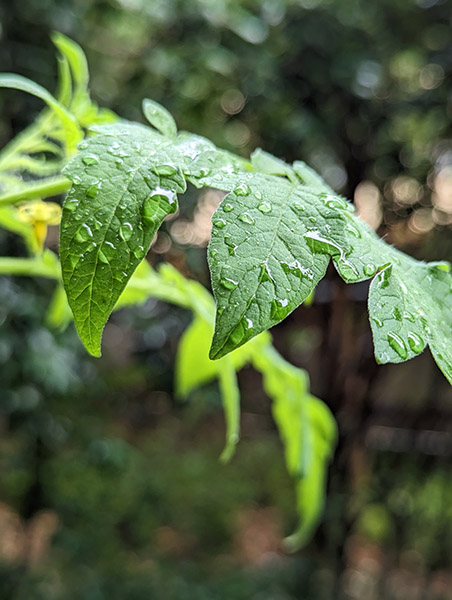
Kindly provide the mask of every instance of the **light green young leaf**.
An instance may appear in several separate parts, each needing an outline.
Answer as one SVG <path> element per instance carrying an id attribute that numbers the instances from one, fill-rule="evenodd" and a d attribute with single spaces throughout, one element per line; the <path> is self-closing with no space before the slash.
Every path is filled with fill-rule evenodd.
<path id="1" fill-rule="evenodd" d="M 262 352 L 253 354 L 253 364 L 262 373 L 264 389 L 273 401 L 272 408 L 275 421 L 283 443 L 288 472 L 295 478 L 298 512 L 301 520 L 296 530 L 286 541 L 286 547 L 292 551 L 298 549 L 309 541 L 317 526 L 322 514 L 324 502 L 327 468 L 335 447 L 337 435 L 336 425 L 334 419 L 326 405 L 309 393 L 309 383 L 306 373 L 287 362 L 270 346 Z"/>
<path id="2" fill-rule="evenodd" d="M 63 57 L 68 63 L 72 73 L 74 84 L 74 91 L 73 100 L 76 104 L 80 97 L 87 93 L 87 89 L 89 81 L 89 72 L 86 57 L 80 46 L 70 39 L 59 32 L 55 32 L 52 36 L 52 41 L 58 49 Z"/>
<path id="3" fill-rule="evenodd" d="M 46 319 L 46 323 L 48 327 L 61 331 L 64 331 L 72 320 L 72 313 L 69 307 L 66 294 L 61 282 L 59 282 L 56 287 L 47 312 Z"/>
<path id="4" fill-rule="evenodd" d="M 107 131 L 80 145 L 81 152 L 74 157 L 65 170 L 65 174 L 72 180 L 73 184 L 64 204 L 61 228 L 60 254 L 62 266 L 63 280 L 78 332 L 87 349 L 94 355 L 99 355 L 102 331 L 108 318 L 132 274 L 147 253 L 154 235 L 166 215 L 177 212 L 176 194 L 185 190 L 185 181 L 179 168 L 161 152 L 157 157 L 149 150 L 149 129 L 123 124 L 115 126 L 113 135 Z"/>
<path id="5" fill-rule="evenodd" d="M 175 121 L 171 114 L 161 105 L 149 99 L 144 99 L 142 105 L 143 112 L 149 123 L 163 135 L 174 138 L 177 134 L 177 126 Z"/>

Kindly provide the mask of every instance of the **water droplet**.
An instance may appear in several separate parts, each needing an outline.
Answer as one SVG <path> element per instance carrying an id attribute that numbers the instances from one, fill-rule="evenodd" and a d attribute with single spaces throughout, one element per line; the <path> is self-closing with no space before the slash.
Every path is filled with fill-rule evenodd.
<path id="1" fill-rule="evenodd" d="M 127 241 L 131 238 L 133 231 L 133 227 L 131 223 L 127 222 L 126 222 L 120 227 L 119 232 L 120 236 L 123 241 Z"/>
<path id="2" fill-rule="evenodd" d="M 267 263 L 263 262 L 260 266 L 260 281 L 263 282 L 272 282 L 275 286 L 275 282 L 273 277 L 270 271 Z"/>
<path id="3" fill-rule="evenodd" d="M 93 237 L 92 231 L 90 227 L 86 224 L 83 224 L 79 229 L 76 234 L 75 237 L 76 241 L 80 242 L 84 242 L 89 240 L 89 239 Z"/>
<path id="4" fill-rule="evenodd" d="M 374 319 L 372 319 L 379 328 L 383 327 L 383 322 L 379 319 L 375 317 L 372 318 Z"/>
<path id="5" fill-rule="evenodd" d="M 216 228 L 221 229 L 225 227 L 226 223 L 227 222 L 223 219 L 215 219 L 217 220 L 213 221 L 213 224 Z"/>
<path id="6" fill-rule="evenodd" d="M 210 255 L 212 258 L 216 258 L 215 257 L 218 253 L 219 252 L 215 249 L 211 249 L 213 250 L 210 250 Z"/>
<path id="7" fill-rule="evenodd" d="M 86 193 L 88 197 L 93 198 L 97 195 L 101 187 L 101 183 L 99 182 L 91 184 L 88 188 L 87 187 Z"/>
<path id="8" fill-rule="evenodd" d="M 261 212 L 265 214 L 269 213 L 272 211 L 272 207 L 270 203 L 265 201 L 261 203 L 260 203 L 258 207 L 258 210 Z"/>
<path id="9" fill-rule="evenodd" d="M 304 276 L 308 277 L 309 279 L 313 279 L 313 274 L 311 269 L 306 268 L 302 266 L 298 260 L 295 260 L 289 263 L 287 262 L 280 262 L 281 267 L 286 274 L 290 274 L 295 276 L 300 279 Z"/>
<path id="10" fill-rule="evenodd" d="M 287 315 L 289 311 L 288 307 L 289 303 L 288 299 L 284 298 L 285 299 L 273 299 L 271 303 L 271 318 L 277 320 L 281 320 Z"/>
<path id="11" fill-rule="evenodd" d="M 99 261 L 106 264 L 109 264 L 109 262 L 106 256 L 102 250 L 103 249 L 99 249 L 98 256 Z"/>
<path id="12" fill-rule="evenodd" d="M 177 169 L 174 165 L 168 164 L 163 164 L 161 165 L 157 165 L 153 167 L 153 171 L 160 176 L 169 176 L 173 175 L 177 173 Z"/>
<path id="13" fill-rule="evenodd" d="M 403 318 L 411 322 L 415 322 L 415 315 L 412 313 L 407 311 L 403 313 Z"/>
<path id="14" fill-rule="evenodd" d="M 234 189 L 234 193 L 238 196 L 246 196 L 250 194 L 250 188 L 245 182 Z"/>
<path id="15" fill-rule="evenodd" d="M 421 353 L 424 349 L 426 344 L 424 340 L 417 334 L 413 332 L 409 332 L 407 338 L 408 336 L 408 342 L 411 349 L 411 350 L 417 354 Z"/>
<path id="16" fill-rule="evenodd" d="M 396 320 L 400 322 L 401 320 L 402 322 L 402 315 L 398 307 L 395 307 L 393 311 L 393 315 Z"/>
<path id="17" fill-rule="evenodd" d="M 321 194 L 320 197 L 326 206 L 329 208 L 348 210 L 349 203 L 344 199 L 334 195 L 330 194 Z"/>
<path id="18" fill-rule="evenodd" d="M 88 147 L 88 143 L 86 142 L 81 142 L 78 146 L 78 148 L 79 150 L 83 150 L 87 148 Z"/>
<path id="19" fill-rule="evenodd" d="M 253 218 L 249 213 L 245 212 L 241 214 L 240 214 L 238 218 L 241 221 L 248 224 L 254 224 L 255 222 Z"/>
<path id="20" fill-rule="evenodd" d="M 233 330 L 229 335 L 229 342 L 235 347 L 242 344 L 243 341 L 245 337 L 245 331 L 242 322 L 240 322 Z"/>
<path id="21" fill-rule="evenodd" d="M 74 199 L 69 199 L 71 200 L 66 200 L 64 204 L 64 208 L 72 212 L 73 211 L 77 208 L 78 204 L 78 200 Z"/>
<path id="22" fill-rule="evenodd" d="M 392 272 L 392 265 L 390 265 L 380 272 L 377 277 L 377 285 L 382 289 L 384 289 L 389 286 L 389 279 Z"/>
<path id="23" fill-rule="evenodd" d="M 223 277 L 220 281 L 221 285 L 228 290 L 233 290 L 237 287 L 238 283 L 238 282 L 233 280 L 233 279 L 227 277 Z"/>
<path id="24" fill-rule="evenodd" d="M 223 211 L 226 212 L 231 212 L 233 209 L 234 208 L 232 204 L 228 203 L 227 203 L 223 205 Z"/>
<path id="25" fill-rule="evenodd" d="M 361 232 L 358 228 L 357 226 L 356 226 L 351 222 L 347 224 L 347 229 L 353 236 L 357 238 L 361 238 Z"/>
<path id="26" fill-rule="evenodd" d="M 317 219 L 317 218 L 313 216 L 309 216 L 308 220 L 312 223 L 316 223 Z"/>
<path id="27" fill-rule="evenodd" d="M 144 257 L 144 253 L 142 247 L 138 247 L 133 250 L 133 255 L 134 255 L 136 259 L 140 259 Z"/>
<path id="28" fill-rule="evenodd" d="M 99 159 L 97 155 L 93 154 L 86 154 L 86 155 L 82 157 L 82 161 L 85 165 L 90 166 L 99 164 Z"/>
<path id="29" fill-rule="evenodd" d="M 392 349 L 404 360 L 407 358 L 408 354 L 405 344 L 401 337 L 396 334 L 389 333 L 387 337 L 388 342 Z"/>
<path id="30" fill-rule="evenodd" d="M 377 269 L 377 267 L 373 264 L 369 264 L 371 263 L 364 265 L 363 271 L 365 275 L 370 277 L 374 275 Z"/>
<path id="31" fill-rule="evenodd" d="M 293 208 L 298 211 L 300 212 L 304 211 L 304 208 L 300 201 L 294 201 L 293 204 Z M 314 222 L 316 221 L 315 217 L 311 217 L 315 220 L 310 222 Z M 310 219 L 311 221 L 311 218 Z"/>
<path id="32" fill-rule="evenodd" d="M 260 191 L 256 191 L 255 194 L 254 194 L 257 199 L 260 200 L 262 199 L 262 193 Z"/>

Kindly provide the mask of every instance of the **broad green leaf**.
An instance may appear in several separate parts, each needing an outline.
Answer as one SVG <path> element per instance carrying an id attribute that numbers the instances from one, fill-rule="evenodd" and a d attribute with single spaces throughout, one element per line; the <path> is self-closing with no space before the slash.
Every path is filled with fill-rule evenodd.
<path id="1" fill-rule="evenodd" d="M 343 214 L 328 202 L 321 200 L 304 186 L 292 183 L 282 178 L 277 178 L 277 184 L 270 175 L 241 173 L 238 179 L 236 175 L 224 175 L 220 182 L 213 177 L 203 180 L 221 189 L 230 190 L 213 217 L 213 228 L 209 251 L 209 263 L 213 289 L 217 304 L 217 320 L 211 352 L 211 358 L 219 358 L 283 319 L 306 299 L 326 272 L 329 258 L 322 253 L 326 249 L 344 261 L 347 252 Z M 233 187 L 233 181 L 241 181 Z M 330 240 L 334 231 L 334 241 Z"/>
<path id="2" fill-rule="evenodd" d="M 145 98 L 142 105 L 144 115 L 151 125 L 157 129 L 161 134 L 170 137 L 176 137 L 177 133 L 177 126 L 173 117 L 164 107 L 153 101 Z"/>
<path id="3" fill-rule="evenodd" d="M 107 131 L 80 145 L 81 152 L 74 157 L 64 171 L 73 184 L 64 204 L 61 232 L 60 251 L 64 284 L 79 335 L 92 355 L 99 355 L 102 331 L 108 318 L 133 272 L 148 252 L 153 237 L 165 217 L 177 210 L 176 194 L 185 190 L 185 181 L 179 168 L 161 152 L 156 157 L 149 147 L 149 129 L 123 124 L 115 127 L 113 136 Z"/>

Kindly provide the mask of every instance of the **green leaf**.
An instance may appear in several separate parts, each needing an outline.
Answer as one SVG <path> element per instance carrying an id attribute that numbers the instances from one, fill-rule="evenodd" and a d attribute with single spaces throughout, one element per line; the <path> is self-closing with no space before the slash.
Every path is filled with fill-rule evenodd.
<path id="1" fill-rule="evenodd" d="M 144 115 L 151 125 L 157 129 L 161 134 L 170 137 L 176 137 L 177 133 L 177 126 L 175 121 L 171 114 L 161 105 L 149 99 L 144 99 L 142 106 Z"/>
<path id="2" fill-rule="evenodd" d="M 76 102 L 83 94 L 87 93 L 87 89 L 89 81 L 89 72 L 86 57 L 81 47 L 72 40 L 57 31 L 52 36 L 52 41 L 61 53 L 62 57 L 67 60 L 71 70 L 74 82 L 74 101 Z"/>
<path id="3" fill-rule="evenodd" d="M 213 217 L 213 228 L 209 251 L 209 264 L 217 307 L 216 327 L 211 352 L 211 358 L 219 358 L 283 319 L 308 297 L 325 273 L 329 260 L 323 253 L 326 247 L 329 252 L 338 254 L 345 261 L 344 214 L 326 201 L 320 200 L 310 189 L 283 179 L 256 173 L 251 174 L 241 173 L 239 177 L 225 174 L 219 182 L 213 177 L 207 179 L 209 184 L 227 190 L 234 189 L 225 198 Z M 334 231 L 334 242 L 330 240 Z"/>
<path id="4" fill-rule="evenodd" d="M 72 159 L 64 172 L 73 184 L 64 204 L 61 228 L 60 251 L 64 284 L 79 335 L 87 348 L 93 355 L 99 355 L 102 331 L 108 318 L 133 272 L 148 252 L 152 239 L 165 217 L 177 210 L 176 194 L 185 190 L 185 181 L 179 168 L 161 152 L 155 157 L 148 146 L 153 141 L 150 129 L 134 125 L 119 124 L 113 127 L 114 134 L 106 128 L 104 132 L 80 145 L 81 152 Z"/>
<path id="5" fill-rule="evenodd" d="M 327 468 L 336 444 L 337 432 L 335 421 L 326 405 L 309 393 L 309 381 L 306 373 L 287 362 L 270 346 L 253 355 L 253 364 L 263 375 L 264 390 L 272 399 L 272 408 L 275 421 L 283 443 L 288 472 L 294 477 L 297 496 L 297 504 L 300 520 L 296 531 L 285 540 L 287 549 L 294 552 L 310 540 L 321 517 L 324 503 Z"/>

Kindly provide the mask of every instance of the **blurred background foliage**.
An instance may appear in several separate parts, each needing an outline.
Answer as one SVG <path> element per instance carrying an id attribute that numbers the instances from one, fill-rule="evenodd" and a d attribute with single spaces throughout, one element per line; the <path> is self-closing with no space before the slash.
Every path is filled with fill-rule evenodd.
<path id="1" fill-rule="evenodd" d="M 240 374 L 243 403 L 243 439 L 230 465 L 217 464 L 225 432 L 218 391 L 213 384 L 194 394 L 183 406 L 173 398 L 172 381 L 176 344 L 190 317 L 186 312 L 154 301 L 116 313 L 106 330 L 103 359 L 88 358 L 72 328 L 57 333 L 46 326 L 46 313 L 52 292 L 51 282 L 1 277 L 0 288 L 0 597 L 5 600 L 146 600 L 150 598 L 212 600 L 452 599 L 452 392 L 427 354 L 400 366 L 375 366 L 366 311 L 367 283 L 345 286 L 332 272 L 319 286 L 313 307 L 298 310 L 273 331 L 277 347 L 291 361 L 309 370 L 314 393 L 328 402 L 338 420 L 341 438 L 332 468 L 324 522 L 310 546 L 293 557 L 282 554 L 281 541 L 295 523 L 293 491 L 282 461 L 282 453 L 258 376 L 248 368 Z M 151 97 L 172 111 L 180 127 L 210 137 L 216 144 L 246 155 L 258 145 L 287 160 L 302 159 L 319 171 L 334 188 L 353 200 L 362 217 L 390 242 L 421 259 L 452 259 L 452 6 L 445 0 L 48 0 L 10 0 L 0 6 L 0 70 L 22 73 L 52 90 L 56 82 L 55 52 L 48 35 L 57 29 L 79 42 L 88 55 L 94 100 L 128 119 L 141 120 L 141 98 Z M 184 273 L 208 284 L 205 250 L 219 194 L 190 190 L 180 210 L 155 240 L 150 261 L 168 260 Z M 32 120 L 41 108 L 38 101 L 13 90 L 0 95 L 0 141 L 3 145 Z M 0 233 L 0 254 L 21 254 L 25 251 L 14 237 Z M 46 243 L 56 248 L 58 232 L 52 231 Z"/>

